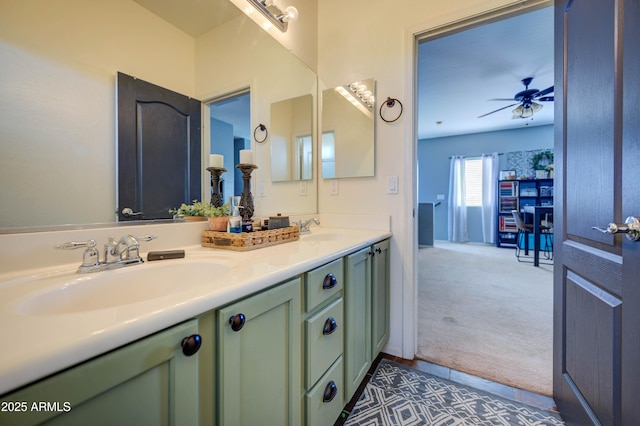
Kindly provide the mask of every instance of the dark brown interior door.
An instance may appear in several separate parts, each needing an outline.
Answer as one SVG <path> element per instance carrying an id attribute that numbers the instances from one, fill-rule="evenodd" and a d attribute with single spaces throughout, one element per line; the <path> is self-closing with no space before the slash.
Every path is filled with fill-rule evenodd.
<path id="1" fill-rule="evenodd" d="M 555 159 L 556 175 L 554 297 L 554 397 L 567 424 L 640 425 L 637 397 L 640 379 L 638 353 L 640 324 L 638 283 L 640 275 L 640 242 L 633 242 L 621 235 L 613 235 L 594 230 L 594 226 L 605 228 L 610 222 L 623 223 L 627 216 L 640 214 L 640 199 L 637 185 L 640 181 L 638 129 L 638 39 L 638 1 L 622 1 L 560 0 L 555 5 L 556 54 L 555 115 L 556 133 Z"/>
<path id="2" fill-rule="evenodd" d="M 201 102 L 180 94 L 118 72 L 117 80 L 118 155 L 118 220 L 130 220 L 172 218 L 168 210 L 201 198 Z M 127 207 L 142 214 L 131 216 L 122 215 L 122 210 Z"/>

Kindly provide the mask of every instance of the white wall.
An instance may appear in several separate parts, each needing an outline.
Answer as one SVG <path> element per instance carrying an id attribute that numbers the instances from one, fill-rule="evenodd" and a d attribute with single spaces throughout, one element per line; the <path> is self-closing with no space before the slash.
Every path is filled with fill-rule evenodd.
<path id="1" fill-rule="evenodd" d="M 18 0 L 1 2 L 0 11 L 0 201 L 0 227 L 113 221 L 115 217 L 115 75 L 120 71 L 188 95 L 194 94 L 194 40 L 130 0 L 113 0 L 106 2 L 75 0 Z"/>
<path id="2" fill-rule="evenodd" d="M 330 181 L 319 179 L 319 212 L 324 213 L 377 213 L 390 215 L 393 235 L 391 272 L 392 292 L 391 298 L 392 328 L 387 351 L 412 358 L 415 351 L 415 313 L 411 308 L 415 302 L 414 250 L 415 238 L 412 214 L 416 198 L 413 184 L 415 139 L 413 135 L 414 117 L 413 80 L 414 34 L 509 5 L 516 5 L 530 2 L 499 0 L 463 0 L 435 1 L 398 0 L 394 2 L 359 0 L 323 0 L 318 2 L 318 72 L 321 90 L 372 76 L 376 81 L 378 102 L 389 97 L 397 98 L 404 104 L 404 114 L 398 121 L 388 124 L 376 117 L 376 155 L 375 178 L 339 179 L 339 195 L 329 195 Z M 400 195 L 386 194 L 388 176 L 399 176 Z"/>

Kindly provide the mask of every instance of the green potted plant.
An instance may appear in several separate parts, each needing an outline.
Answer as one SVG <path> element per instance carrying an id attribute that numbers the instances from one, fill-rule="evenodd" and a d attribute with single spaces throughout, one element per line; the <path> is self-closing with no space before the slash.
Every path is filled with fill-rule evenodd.
<path id="1" fill-rule="evenodd" d="M 187 221 L 201 221 L 206 220 L 206 212 L 209 207 L 209 204 L 206 204 L 197 200 L 193 200 L 193 204 L 187 204 L 183 203 L 179 208 L 169 210 L 169 213 L 173 214 L 175 218 L 183 218 Z"/>
<path id="2" fill-rule="evenodd" d="M 219 207 L 215 207 L 214 205 L 209 205 L 205 208 L 204 213 L 208 220 L 209 225 L 209 229 L 213 231 L 226 231 L 229 219 L 230 207 L 228 202 Z"/>

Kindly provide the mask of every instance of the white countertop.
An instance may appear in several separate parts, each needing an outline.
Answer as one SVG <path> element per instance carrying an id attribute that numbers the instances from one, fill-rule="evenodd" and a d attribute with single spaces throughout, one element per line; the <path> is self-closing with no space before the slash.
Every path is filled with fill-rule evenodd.
<path id="1" fill-rule="evenodd" d="M 212 285 L 136 303 L 102 309 L 60 314 L 27 314 L 18 309 L 18 301 L 29 291 L 34 291 L 33 283 L 25 284 L 24 276 L 31 272 L 26 270 L 21 277 L 16 273 L 0 275 L 0 339 L 4 343 L 0 356 L 0 395 L 106 352 L 274 285 L 391 236 L 390 232 L 379 230 L 320 228 L 314 227 L 310 235 L 302 235 L 298 241 L 245 252 L 236 252 L 196 246 L 174 247 L 185 250 L 185 258 L 151 262 L 126 268 L 143 268 L 152 264 L 178 263 L 191 260 L 206 261 L 207 257 L 225 257 L 240 262 L 241 266 L 233 270 L 222 283 L 216 281 L 216 277 L 201 277 L 210 280 Z M 78 263 L 37 270 L 37 274 L 73 274 L 78 267 Z M 333 241 L 319 237 L 328 233 L 341 236 Z M 99 274 L 110 274 L 116 271 L 97 272 Z M 140 253 L 145 260 L 146 253 Z"/>

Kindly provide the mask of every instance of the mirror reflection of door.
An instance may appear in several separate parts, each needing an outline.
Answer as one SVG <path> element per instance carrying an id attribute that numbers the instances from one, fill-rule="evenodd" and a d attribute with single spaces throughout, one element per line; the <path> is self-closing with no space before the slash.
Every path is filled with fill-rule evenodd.
<path id="1" fill-rule="evenodd" d="M 239 163 L 239 150 L 251 149 L 250 100 L 250 93 L 248 89 L 217 100 L 210 104 L 210 154 L 223 155 L 223 167 L 228 170 L 222 174 L 220 184 L 223 202 L 228 202 L 231 197 L 240 197 L 243 189 L 242 174 L 235 166 Z"/>
<path id="2" fill-rule="evenodd" d="M 117 76 L 118 103 L 117 178 L 118 220 L 167 219 L 173 217 L 168 211 L 201 196 L 201 102 L 191 98 L 119 72 Z"/>

